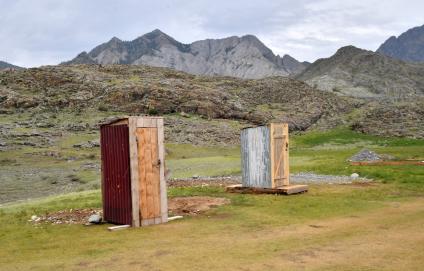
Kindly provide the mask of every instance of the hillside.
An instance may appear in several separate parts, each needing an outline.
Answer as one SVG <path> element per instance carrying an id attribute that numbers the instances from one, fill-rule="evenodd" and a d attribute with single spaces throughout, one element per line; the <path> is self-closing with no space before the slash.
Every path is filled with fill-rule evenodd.
<path id="1" fill-rule="evenodd" d="M 239 173 L 239 151 L 235 147 L 239 142 L 240 130 L 245 127 L 274 122 L 288 122 L 293 136 L 307 131 L 326 130 L 341 126 L 344 132 L 349 129 L 375 135 L 424 138 L 424 100 L 418 98 L 404 103 L 382 102 L 371 102 L 366 100 L 340 96 L 315 89 L 302 82 L 283 77 L 274 77 L 257 80 L 246 80 L 229 77 L 215 77 L 197 76 L 165 68 L 159 68 L 137 65 L 69 65 L 65 66 L 48 66 L 23 70 L 0 71 L 0 164 L 2 188 L 0 192 L 0 203 L 10 201 L 86 189 L 98 189 L 99 164 L 98 156 L 99 124 L 116 116 L 142 114 L 163 115 L 165 119 L 165 137 L 170 168 L 177 169 L 176 176 L 192 176 L 200 171 L 208 176 Z"/>
<path id="2" fill-rule="evenodd" d="M 377 52 L 393 58 L 409 62 L 424 62 L 424 25 L 412 28 L 403 33 L 398 37 L 392 36 L 387 40 L 378 48 Z"/>
<path id="3" fill-rule="evenodd" d="M 364 50 L 351 46 L 341 48 L 332 56 L 328 58 L 318 60 L 312 64 L 296 78 L 320 89 L 342 95 L 367 98 L 378 98 L 401 99 L 424 95 L 424 64 L 418 64 L 408 63 L 393 59 L 371 51 Z"/>
<path id="4" fill-rule="evenodd" d="M 168 129 L 175 128 L 174 132 L 169 129 L 167 136 L 176 142 L 211 145 L 237 142 L 240 125 L 227 125 L 229 120 L 245 125 L 258 125 L 275 121 L 288 122 L 292 131 L 302 131 L 310 129 L 324 129 L 361 122 L 361 117 L 368 112 L 383 107 L 389 110 L 398 106 L 390 102 L 372 104 L 365 100 L 346 97 L 315 89 L 300 81 L 283 77 L 274 77 L 257 80 L 248 80 L 225 77 L 209 77 L 192 75 L 170 69 L 144 66 L 110 65 L 70 65 L 66 66 L 50 66 L 14 71 L 0 72 L 0 113 L 13 122 L 10 127 L 32 127 L 51 128 L 55 131 L 62 130 L 96 130 L 100 120 L 97 116 L 115 116 L 121 114 L 154 114 L 169 115 Z M 401 136 L 422 137 L 423 133 L 420 129 L 422 112 L 410 114 L 407 108 L 401 108 L 397 117 L 400 122 L 413 124 L 394 134 Z M 382 127 L 381 131 L 393 136 L 394 131 L 383 125 L 383 121 L 377 115 L 368 118 L 368 122 L 374 120 L 382 125 L 373 124 L 374 128 Z M 23 123 L 15 122 L 14 115 L 23 113 L 34 116 Z M 67 118 L 66 123 L 54 118 L 58 113 Z M 422 99 L 416 98 L 410 101 L 410 105 L 422 103 Z M 9 127 L 5 125 L 2 134 L 8 136 Z M 190 116 L 200 117 L 193 121 Z M 418 118 L 415 122 L 409 121 Z"/>
<path id="5" fill-rule="evenodd" d="M 121 112 L 132 114 L 163 114 L 186 113 L 199 115 L 208 119 L 234 119 L 259 124 L 274 120 L 290 122 L 293 129 L 305 130 L 318 119 L 348 111 L 353 108 L 353 102 L 330 93 L 324 93 L 294 79 L 278 77 L 256 80 L 246 80 L 224 77 L 206 77 L 192 75 L 164 68 L 156 68 L 145 66 L 107 65 L 109 66 L 87 65 L 74 65 L 70 66 L 50 66 L 19 71 L 0 73 L 1 108 L 12 110 L 70 110 L 79 111 L 92 108 L 102 111 Z"/>
<path id="6" fill-rule="evenodd" d="M 18 66 L 2 61 L 0 61 L 0 70 L 3 69 L 10 69 L 8 68 L 15 69 L 21 69 L 23 68 Z"/>
<path id="7" fill-rule="evenodd" d="M 197 41 L 190 44 L 182 44 L 159 30 L 155 30 L 132 41 L 123 41 L 115 37 L 109 41 L 94 48 L 89 53 L 83 52 L 73 59 L 62 64 L 122 64 L 145 65 L 160 67 L 166 67 L 198 75 L 213 75 L 230 76 L 242 78 L 260 78 L 279 75 L 284 76 L 300 73 L 307 65 L 287 55 L 281 57 L 277 56 L 256 37 L 252 35 L 248 35 L 241 37 L 234 36 L 221 39 L 210 39 Z"/>

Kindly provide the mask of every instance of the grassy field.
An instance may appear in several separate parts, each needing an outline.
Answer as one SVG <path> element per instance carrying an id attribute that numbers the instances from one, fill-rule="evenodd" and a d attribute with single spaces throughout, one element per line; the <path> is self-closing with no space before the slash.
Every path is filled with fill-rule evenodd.
<path id="1" fill-rule="evenodd" d="M 385 154 L 393 155 L 397 159 L 415 159 L 424 160 L 424 140 L 381 138 L 358 134 L 342 128 L 327 132 L 311 132 L 304 135 L 296 135 L 291 137 L 291 168 L 293 172 L 309 171 L 328 174 L 350 174 L 354 172 L 377 181 L 367 185 L 312 185 L 308 194 L 290 196 L 226 194 L 222 188 L 207 187 L 183 188 L 170 188 L 169 197 L 203 195 L 231 198 L 231 204 L 219 207 L 196 217 L 189 217 L 158 226 L 114 232 L 108 232 L 105 225 L 89 227 L 77 225 L 42 225 L 36 227 L 29 222 L 31 215 L 66 209 L 101 207 L 100 190 L 95 190 L 61 195 L 22 203 L 10 204 L 0 207 L 0 270 L 213 270 L 421 270 L 424 263 L 424 167 L 412 165 L 402 166 L 350 166 L 346 159 L 364 147 Z M 174 177 L 236 174 L 240 172 L 238 147 L 213 148 L 184 145 L 167 145 L 169 150 L 167 164 L 172 169 Z"/>

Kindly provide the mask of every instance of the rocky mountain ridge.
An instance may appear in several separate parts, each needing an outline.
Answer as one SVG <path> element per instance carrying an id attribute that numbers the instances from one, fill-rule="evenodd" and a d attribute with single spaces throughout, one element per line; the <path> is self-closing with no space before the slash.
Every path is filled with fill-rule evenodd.
<path id="1" fill-rule="evenodd" d="M 299 75 L 296 78 L 320 89 L 342 95 L 366 98 L 401 99 L 406 99 L 417 96 L 424 96 L 424 64 L 412 63 L 408 63 L 388 57 L 378 53 L 357 48 L 353 46 L 341 47 L 332 57 L 317 60 Z"/>
<path id="2" fill-rule="evenodd" d="M 197 41 L 190 44 L 183 44 L 157 29 L 131 41 L 123 41 L 115 37 L 109 41 L 98 46 L 89 52 L 82 52 L 75 59 L 61 64 L 121 64 L 144 65 L 159 67 L 166 67 L 198 75 L 230 76 L 234 77 L 256 79 L 272 76 L 285 76 L 298 74 L 308 66 L 308 62 L 300 62 L 288 55 L 281 57 L 276 55 L 256 37 L 252 35 L 247 35 L 240 37 L 234 36 L 221 39 L 209 39 Z"/>
<path id="3" fill-rule="evenodd" d="M 377 52 L 390 57 L 401 60 L 409 62 L 424 62 L 424 25 L 415 27 L 408 30 L 397 37 L 393 36 L 388 39 L 378 48 Z"/>

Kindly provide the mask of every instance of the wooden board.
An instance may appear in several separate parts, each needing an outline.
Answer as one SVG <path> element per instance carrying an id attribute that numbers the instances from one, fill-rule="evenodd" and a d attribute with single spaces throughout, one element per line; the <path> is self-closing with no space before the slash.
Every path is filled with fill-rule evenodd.
<path id="1" fill-rule="evenodd" d="M 164 223 L 168 221 L 168 215 L 167 192 L 167 185 L 165 175 L 165 156 L 164 133 L 164 123 L 163 118 L 159 118 L 161 119 L 157 119 L 157 127 L 158 131 L 157 135 L 158 139 L 157 145 L 158 143 L 158 153 L 159 161 L 161 161 L 159 170 L 160 170 L 159 174 L 160 180 L 160 203 L 161 221 L 158 223 Z"/>
<path id="2" fill-rule="evenodd" d="M 303 193 L 308 191 L 308 186 L 306 185 L 291 185 L 275 188 L 270 188 L 248 187 L 244 187 L 240 184 L 236 184 L 238 185 L 234 185 L 228 186 L 226 187 L 226 191 L 232 193 L 236 193 L 257 194 L 274 194 L 287 195 L 294 194 Z"/>
<path id="3" fill-rule="evenodd" d="M 270 141 L 271 163 L 271 178 L 272 188 L 275 188 L 289 185 L 289 152 L 288 129 L 288 124 L 274 124 L 274 123 L 270 125 Z"/>
<path id="4" fill-rule="evenodd" d="M 162 218 L 161 210 L 160 167 L 162 162 L 159 158 L 158 141 L 158 128 L 137 128 L 138 154 L 139 189 L 140 197 L 140 203 L 141 225 L 161 223 L 156 218 Z"/>
<path id="5" fill-rule="evenodd" d="M 129 133 L 129 139 L 130 157 L 131 189 L 132 211 L 132 226 L 136 227 L 140 227 L 140 211 L 139 207 L 140 203 L 139 183 L 138 160 L 138 150 L 136 133 L 137 125 L 137 117 L 128 117 Z"/>

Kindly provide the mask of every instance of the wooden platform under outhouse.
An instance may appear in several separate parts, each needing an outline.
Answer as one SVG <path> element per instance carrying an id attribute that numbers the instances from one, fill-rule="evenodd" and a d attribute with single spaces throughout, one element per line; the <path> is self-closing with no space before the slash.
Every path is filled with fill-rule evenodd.
<path id="1" fill-rule="evenodd" d="M 242 186 L 242 184 L 238 184 L 234 185 L 231 185 L 226 187 L 226 191 L 232 193 L 253 194 L 269 194 L 288 195 L 295 194 L 304 193 L 308 191 L 308 185 L 290 185 L 279 187 L 273 188 L 251 187 Z"/>

